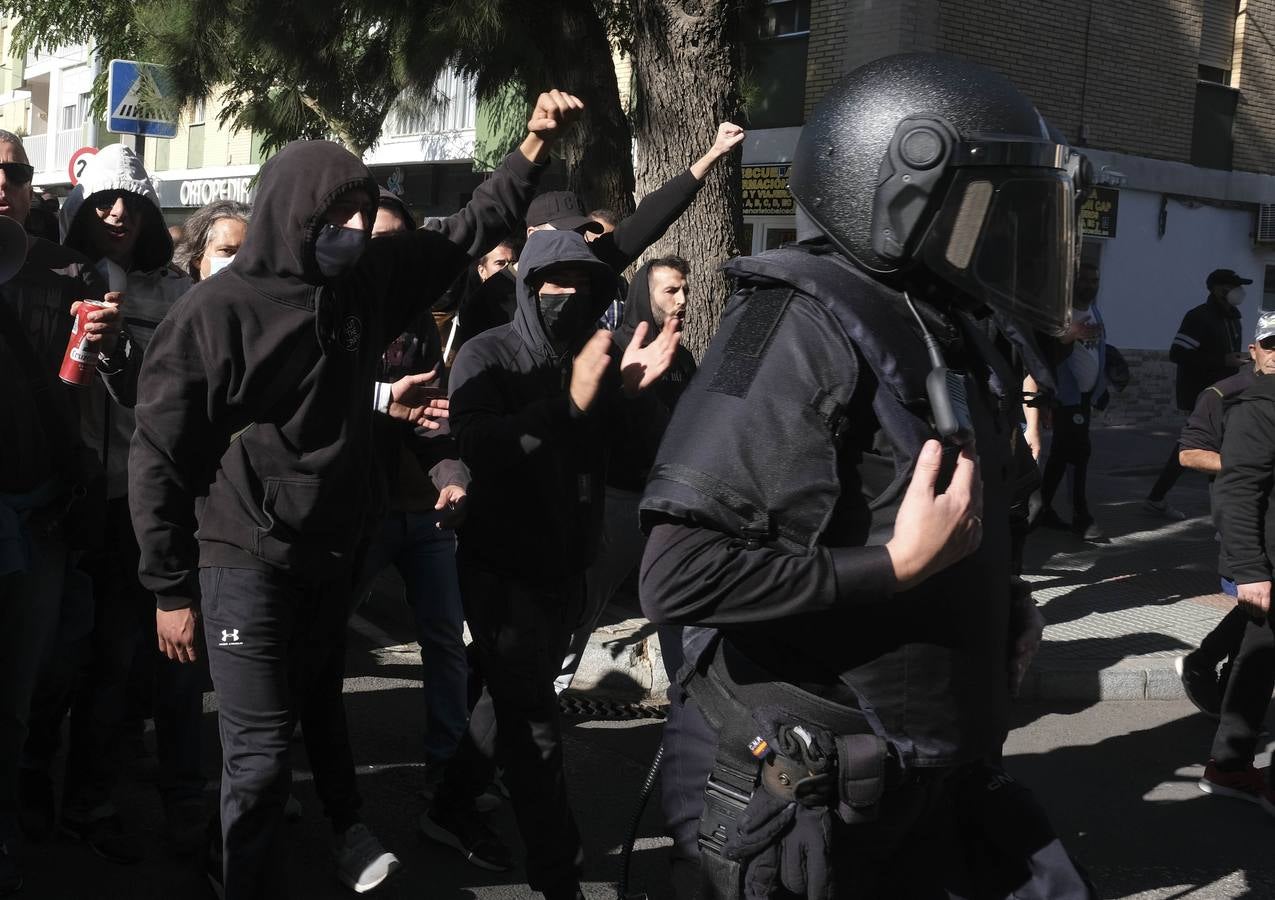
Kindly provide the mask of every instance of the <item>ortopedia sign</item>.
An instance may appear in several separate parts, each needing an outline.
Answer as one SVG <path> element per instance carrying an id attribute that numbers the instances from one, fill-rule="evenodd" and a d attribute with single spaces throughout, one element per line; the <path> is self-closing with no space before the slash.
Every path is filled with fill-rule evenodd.
<path id="1" fill-rule="evenodd" d="M 741 180 L 743 208 L 744 215 L 794 215 L 795 205 L 787 185 L 790 165 L 743 166 Z"/>
<path id="2" fill-rule="evenodd" d="M 195 179 L 188 179 L 176 181 L 161 181 L 158 187 L 162 207 L 166 208 L 181 207 L 199 207 L 217 200 L 231 200 L 247 203 L 252 203 L 253 188 L 251 176 Z"/>
<path id="3" fill-rule="evenodd" d="M 107 130 L 113 133 L 143 135 L 161 138 L 174 138 L 177 132 L 178 110 L 176 94 L 166 67 L 148 63 L 126 60 L 111 60 L 108 71 L 108 105 Z"/>

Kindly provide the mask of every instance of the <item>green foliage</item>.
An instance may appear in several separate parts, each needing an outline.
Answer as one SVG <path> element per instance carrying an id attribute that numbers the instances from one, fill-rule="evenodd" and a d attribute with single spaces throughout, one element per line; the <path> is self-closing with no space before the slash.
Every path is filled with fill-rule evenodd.
<path id="1" fill-rule="evenodd" d="M 441 51 L 431 22 L 433 9 L 450 4 L 407 0 L 345 0 L 329 3 L 287 0 L 0 0 L 0 12 L 22 17 L 15 33 L 15 51 L 46 50 L 77 43 L 93 43 L 103 59 L 128 58 L 168 65 L 181 103 L 210 96 L 216 88 L 225 87 L 222 121 L 261 133 L 266 153 L 294 139 L 334 136 L 358 154 L 376 142 L 385 118 L 397 100 L 420 109 L 435 101 L 426 92 L 449 61 L 449 53 Z M 101 116 L 105 103 L 105 75 L 95 86 L 93 113 Z"/>

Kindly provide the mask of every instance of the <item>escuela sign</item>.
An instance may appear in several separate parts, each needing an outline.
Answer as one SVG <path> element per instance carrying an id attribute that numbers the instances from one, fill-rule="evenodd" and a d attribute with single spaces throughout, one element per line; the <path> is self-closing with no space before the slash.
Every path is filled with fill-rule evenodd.
<path id="1" fill-rule="evenodd" d="M 793 199 L 787 187 L 788 181 L 789 164 L 776 165 L 750 166 L 742 166 L 742 195 L 744 215 L 793 215 L 795 208 Z"/>

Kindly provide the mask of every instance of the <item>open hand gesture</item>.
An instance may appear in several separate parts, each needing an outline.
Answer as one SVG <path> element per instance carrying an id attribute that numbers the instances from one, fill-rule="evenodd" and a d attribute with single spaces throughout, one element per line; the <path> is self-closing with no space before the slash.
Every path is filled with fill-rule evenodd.
<path id="1" fill-rule="evenodd" d="M 621 375 L 625 394 L 632 399 L 664 375 L 672 363 L 680 340 L 681 319 L 671 316 L 666 319 L 660 334 L 646 347 L 641 346 L 648 330 L 647 322 L 639 323 L 623 355 L 621 362 Z"/>
<path id="2" fill-rule="evenodd" d="M 440 375 L 437 367 L 429 372 L 406 376 L 393 383 L 390 390 L 391 399 L 388 410 L 390 416 L 430 430 L 437 430 L 442 426 L 439 420 L 449 418 L 449 402 L 435 382 Z"/>

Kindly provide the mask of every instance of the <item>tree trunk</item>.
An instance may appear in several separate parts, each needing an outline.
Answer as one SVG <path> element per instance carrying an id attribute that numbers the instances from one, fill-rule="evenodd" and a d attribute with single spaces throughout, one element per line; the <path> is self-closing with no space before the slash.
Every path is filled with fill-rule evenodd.
<path id="1" fill-rule="evenodd" d="M 569 92 L 581 98 L 585 105 L 584 117 L 558 147 L 567 168 L 569 188 L 577 193 L 587 210 L 609 208 L 623 216 L 632 213 L 634 185 L 630 129 L 621 104 L 607 33 L 591 0 L 564 0 L 544 5 L 546 35 L 553 36 L 550 42 L 542 44 L 546 49 L 545 65 L 551 81 L 547 86 L 528 86 L 535 92 L 552 87 Z"/>
<path id="2" fill-rule="evenodd" d="M 638 196 L 644 196 L 680 173 L 712 146 L 719 122 L 735 119 L 740 109 L 737 4 L 724 0 L 634 0 L 635 22 L 633 54 L 638 93 L 635 114 L 635 171 Z M 727 282 L 719 272 L 720 265 L 737 254 L 742 224 L 739 154 L 736 150 L 718 163 L 690 208 L 648 255 L 676 253 L 692 263 L 690 298 L 682 342 L 700 359 L 716 329 L 727 297 Z"/>

